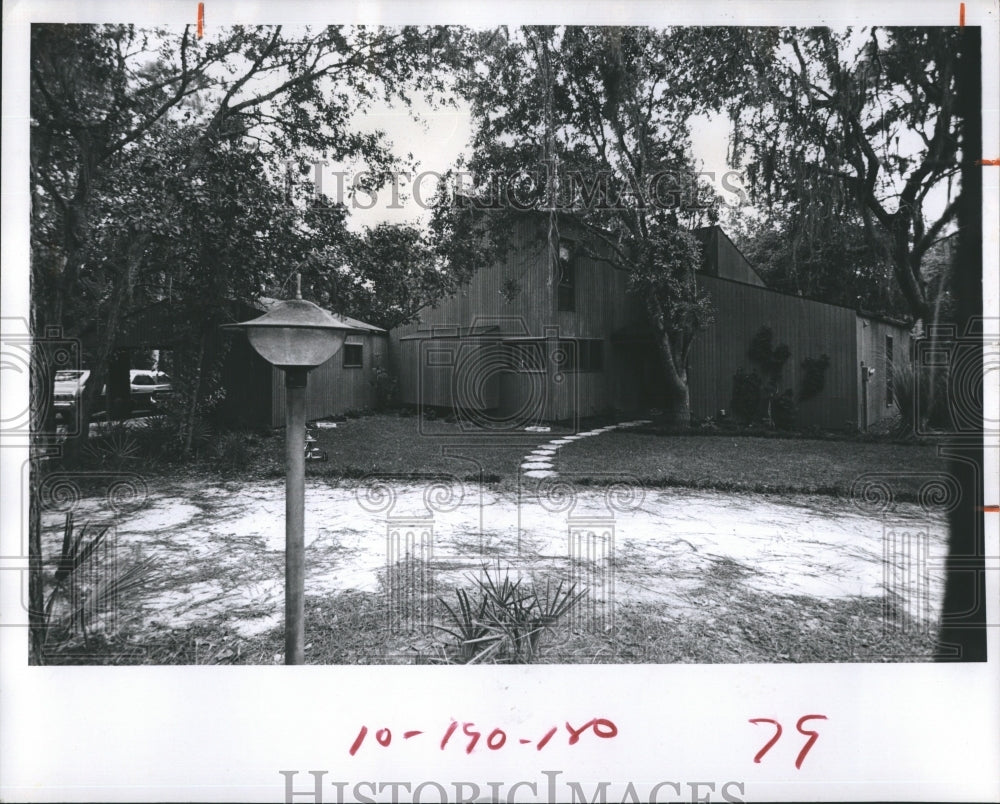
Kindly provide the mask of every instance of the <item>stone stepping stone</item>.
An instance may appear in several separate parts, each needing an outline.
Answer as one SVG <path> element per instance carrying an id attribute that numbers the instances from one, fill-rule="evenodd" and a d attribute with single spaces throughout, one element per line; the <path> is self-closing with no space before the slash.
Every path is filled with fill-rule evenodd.
<path id="1" fill-rule="evenodd" d="M 525 470 L 533 470 L 552 469 L 552 464 L 546 461 L 530 461 L 522 464 L 521 468 Z"/>
<path id="2" fill-rule="evenodd" d="M 542 479 L 558 476 L 555 471 L 547 470 L 530 470 L 523 472 L 524 476 L 533 478 Z"/>
<path id="3" fill-rule="evenodd" d="M 566 444 L 573 443 L 567 438 L 564 438 L 547 442 L 551 445 L 556 445 L 561 446 Z"/>

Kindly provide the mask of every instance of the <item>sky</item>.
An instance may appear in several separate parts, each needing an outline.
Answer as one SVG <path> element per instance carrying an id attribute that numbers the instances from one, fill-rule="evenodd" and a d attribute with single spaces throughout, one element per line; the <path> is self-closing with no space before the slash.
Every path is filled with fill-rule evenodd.
<path id="1" fill-rule="evenodd" d="M 412 108 L 418 119 L 409 110 L 389 107 L 382 102 L 366 112 L 355 116 L 358 127 L 384 129 L 399 155 L 412 153 L 418 161 L 418 170 L 442 172 L 454 167 L 460 154 L 469 154 L 472 123 L 468 106 L 463 104 L 453 109 L 433 109 L 423 100 L 414 100 Z M 702 165 L 703 170 L 721 174 L 730 169 L 727 159 L 729 120 L 724 115 L 704 114 L 690 120 L 694 156 Z M 381 223 L 416 223 L 426 220 L 427 214 L 413 198 L 404 199 L 401 191 L 399 205 L 394 205 L 391 189 L 386 189 L 371 209 L 353 209 L 349 224 L 355 230 Z M 333 192 L 336 184 L 333 172 L 347 168 L 341 165 L 324 168 L 323 188 L 325 192 Z M 429 175 L 420 181 L 418 190 L 425 198 L 432 195 L 435 179 Z M 401 180 L 400 187 L 405 188 L 408 182 Z"/>

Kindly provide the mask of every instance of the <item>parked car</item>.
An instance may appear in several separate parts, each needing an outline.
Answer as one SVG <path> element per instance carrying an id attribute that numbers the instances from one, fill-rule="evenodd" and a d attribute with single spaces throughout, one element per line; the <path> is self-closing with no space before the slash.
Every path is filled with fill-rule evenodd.
<path id="1" fill-rule="evenodd" d="M 135 410 L 156 408 L 159 398 L 172 392 L 172 384 L 169 376 L 165 372 L 150 370 L 130 370 L 130 392 L 132 409 Z M 101 396 L 106 401 L 107 387 L 103 386 Z"/>
<path id="2" fill-rule="evenodd" d="M 53 402 L 56 415 L 71 417 L 78 408 L 87 381 L 92 373 L 88 370 L 61 370 L 56 372 L 54 380 L 54 395 Z"/>
<path id="3" fill-rule="evenodd" d="M 142 408 L 155 408 L 157 404 L 157 398 L 172 392 L 172 384 L 168 375 L 163 372 L 150 370 L 131 370 L 130 375 L 130 388 L 133 409 Z"/>

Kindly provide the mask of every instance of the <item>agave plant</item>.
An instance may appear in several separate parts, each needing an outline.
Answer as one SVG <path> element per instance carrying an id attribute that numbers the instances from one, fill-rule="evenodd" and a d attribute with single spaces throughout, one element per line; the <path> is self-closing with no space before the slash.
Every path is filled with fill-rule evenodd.
<path id="1" fill-rule="evenodd" d="M 533 586 L 526 586 L 522 579 L 512 580 L 508 570 L 500 571 L 499 561 L 493 575 L 485 564 L 482 577 L 473 579 L 479 590 L 478 602 L 474 603 L 468 592 L 463 589 L 457 590 L 458 604 L 457 610 L 441 600 L 451 619 L 449 626 L 437 626 L 458 641 L 458 652 L 464 663 L 500 662 L 529 663 L 538 657 L 540 639 L 545 631 L 552 628 L 585 597 L 586 590 L 576 591 L 575 583 L 564 589 L 564 581 L 559 581 L 553 593 L 551 582 L 547 581 L 544 596 L 540 596 Z"/>
<path id="2" fill-rule="evenodd" d="M 44 607 L 42 645 L 46 644 L 56 624 L 64 627 L 69 634 L 80 628 L 85 644 L 89 644 L 89 632 L 97 614 L 108 609 L 118 597 L 147 584 L 155 570 L 152 560 L 146 559 L 133 564 L 121 572 L 102 575 L 95 583 L 87 584 L 84 578 L 87 568 L 97 561 L 97 552 L 111 530 L 110 525 L 94 529 L 88 522 L 80 530 L 75 529 L 73 515 L 69 512 L 65 518 L 62 546 L 52 581 L 52 588 Z M 57 620 L 52 616 L 55 605 L 61 598 L 65 613 Z"/>

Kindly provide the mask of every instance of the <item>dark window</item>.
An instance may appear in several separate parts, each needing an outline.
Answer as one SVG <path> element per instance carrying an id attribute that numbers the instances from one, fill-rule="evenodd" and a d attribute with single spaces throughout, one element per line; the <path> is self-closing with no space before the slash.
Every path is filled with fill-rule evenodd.
<path id="1" fill-rule="evenodd" d="M 505 365 L 510 371 L 523 372 L 544 371 L 544 365 L 542 343 L 535 341 L 522 341 L 518 342 L 507 342 L 503 345 Z"/>
<path id="2" fill-rule="evenodd" d="M 893 374 L 894 363 L 893 362 L 893 336 L 885 335 L 885 369 L 886 377 L 885 381 L 886 397 L 886 407 L 892 406 L 894 401 Z"/>
<path id="3" fill-rule="evenodd" d="M 575 312 L 575 298 L 576 278 L 574 245 L 572 241 L 560 239 L 558 247 L 557 272 L 557 311 Z"/>
<path id="4" fill-rule="evenodd" d="M 343 351 L 343 368 L 359 368 L 363 367 L 363 345 L 359 344 L 345 344 Z"/>
<path id="5" fill-rule="evenodd" d="M 569 372 L 600 372 L 604 371 L 603 358 L 603 341 L 592 339 L 579 339 L 581 340 L 559 342 L 558 361 L 561 370 Z"/>

